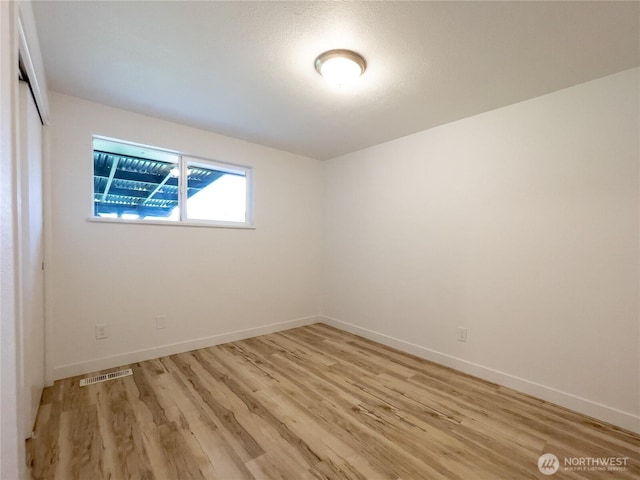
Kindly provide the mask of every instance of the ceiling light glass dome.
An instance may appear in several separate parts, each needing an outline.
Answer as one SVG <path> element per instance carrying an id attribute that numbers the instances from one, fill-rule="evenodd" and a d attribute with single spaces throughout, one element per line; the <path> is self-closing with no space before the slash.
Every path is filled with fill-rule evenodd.
<path id="1" fill-rule="evenodd" d="M 333 50 L 325 52 L 318 56 L 315 61 L 315 67 L 319 74 L 329 82 L 335 85 L 342 86 L 351 83 L 363 74 L 366 68 L 366 63 L 363 57 L 353 51 L 340 49 L 342 50 Z"/>

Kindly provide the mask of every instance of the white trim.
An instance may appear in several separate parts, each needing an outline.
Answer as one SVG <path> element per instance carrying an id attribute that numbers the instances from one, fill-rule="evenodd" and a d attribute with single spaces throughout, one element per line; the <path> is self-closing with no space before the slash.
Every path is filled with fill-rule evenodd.
<path id="1" fill-rule="evenodd" d="M 34 17 L 31 2 L 23 1 L 15 3 L 18 3 L 18 15 L 17 28 L 20 57 L 21 57 L 28 76 L 31 89 L 43 124 L 47 126 L 50 122 L 50 110 L 48 100 L 48 93 L 46 78 L 44 72 L 44 66 Z"/>
<path id="2" fill-rule="evenodd" d="M 185 160 L 186 156 L 179 156 L 179 170 L 180 172 L 178 180 L 178 196 L 179 218 L 179 222 L 183 223 L 188 221 L 187 216 L 188 188 L 188 172 L 187 163 Z"/>
<path id="3" fill-rule="evenodd" d="M 247 170 L 249 170 L 253 167 L 236 165 L 229 163 L 208 159 L 201 157 L 197 157 L 185 154 L 181 156 L 185 163 L 191 163 L 197 166 L 208 168 L 234 175 L 246 176 Z"/>
<path id="4" fill-rule="evenodd" d="M 334 327 L 417 356 L 480 378 L 573 410 L 631 431 L 640 434 L 640 416 L 626 412 L 538 383 L 471 362 L 418 345 L 326 316 L 320 316 L 322 322 Z"/>
<path id="5" fill-rule="evenodd" d="M 25 188 L 28 184 L 28 179 L 24 171 L 27 149 L 26 141 L 27 119 L 29 94 L 29 86 L 21 80 L 18 84 L 17 113 L 17 143 L 15 167 L 15 187 L 16 209 L 15 213 L 16 223 L 15 227 L 16 251 L 17 255 L 16 268 L 17 313 L 18 353 L 19 399 L 18 411 L 22 424 L 19 432 L 24 439 L 28 438 L 28 433 L 32 431 L 33 424 L 27 428 L 25 419 L 27 406 L 25 402 L 31 397 L 27 392 L 31 385 L 27 385 L 26 362 L 26 356 L 25 347 L 28 341 L 25 322 L 26 295 L 24 278 L 25 274 L 26 253 L 25 240 L 25 220 L 28 215 L 28 201 L 25 197 Z"/>
<path id="6" fill-rule="evenodd" d="M 44 221 L 43 230 L 44 284 L 44 306 L 45 328 L 45 385 L 53 384 L 52 375 L 52 357 L 54 349 L 52 344 L 54 336 L 52 328 L 55 324 L 53 294 L 55 285 L 54 280 L 53 241 L 53 195 L 51 149 L 51 128 L 43 128 L 43 217 Z"/>
<path id="7" fill-rule="evenodd" d="M 247 167 L 245 174 L 245 178 L 246 186 L 245 190 L 246 194 L 246 211 L 245 222 L 249 225 L 255 228 L 255 207 L 254 200 L 255 196 L 254 191 L 254 186 L 253 167 Z"/>
<path id="8" fill-rule="evenodd" d="M 249 338 L 317 323 L 323 317 L 311 316 L 294 320 L 266 325 L 212 336 L 125 353 L 86 361 L 79 363 L 63 365 L 53 368 L 51 383 L 56 380 L 91 373 L 97 371 L 126 365 L 138 362 L 162 357 Z"/>
<path id="9" fill-rule="evenodd" d="M 256 230 L 255 226 L 242 223 L 203 221 L 192 220 L 178 221 L 167 221 L 136 219 L 128 219 L 104 217 L 90 217 L 86 220 L 90 222 L 103 223 L 127 224 L 156 225 L 180 227 L 188 226 L 189 227 L 199 227 L 222 228 Z"/>

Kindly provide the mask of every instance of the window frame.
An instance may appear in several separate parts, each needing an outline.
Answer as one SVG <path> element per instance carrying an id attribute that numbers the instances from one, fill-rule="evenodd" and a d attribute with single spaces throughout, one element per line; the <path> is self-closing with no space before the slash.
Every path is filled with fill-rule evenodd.
<path id="1" fill-rule="evenodd" d="M 255 229 L 254 218 L 254 194 L 253 167 L 249 165 L 244 165 L 211 159 L 174 150 L 98 135 L 91 135 L 91 150 L 93 158 L 94 146 L 94 140 L 100 140 L 158 152 L 178 157 L 178 165 L 180 172 L 178 179 L 178 198 L 179 220 L 131 219 L 108 217 L 102 217 L 95 215 L 95 182 L 93 178 L 96 170 L 92 167 L 91 213 L 87 221 L 101 223 L 134 224 L 171 226 L 182 226 L 243 229 Z M 223 221 L 217 220 L 187 219 L 188 186 L 187 175 L 188 162 L 196 162 L 212 169 L 223 172 L 234 173 L 243 172 L 245 179 L 245 201 L 246 209 L 244 222 Z"/>

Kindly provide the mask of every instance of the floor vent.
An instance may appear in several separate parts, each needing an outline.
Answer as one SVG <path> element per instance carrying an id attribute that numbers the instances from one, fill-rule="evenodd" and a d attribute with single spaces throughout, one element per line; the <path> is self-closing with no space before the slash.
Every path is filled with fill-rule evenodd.
<path id="1" fill-rule="evenodd" d="M 82 387 L 111 380 L 123 377 L 132 375 L 133 373 L 131 369 L 124 370 L 99 375 L 83 379 L 80 382 L 80 387 Z"/>

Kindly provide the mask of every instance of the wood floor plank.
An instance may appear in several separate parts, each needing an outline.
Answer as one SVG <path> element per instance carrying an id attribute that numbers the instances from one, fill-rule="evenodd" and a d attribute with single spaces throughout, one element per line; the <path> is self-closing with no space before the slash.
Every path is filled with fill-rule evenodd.
<path id="1" fill-rule="evenodd" d="M 292 433 L 285 424 L 274 415 L 257 399 L 247 390 L 243 388 L 240 384 L 227 374 L 222 373 L 215 368 L 213 364 L 196 351 L 194 355 L 207 372 L 212 376 L 226 385 L 246 406 L 251 413 L 258 416 L 268 424 L 288 444 L 294 446 L 297 451 L 312 465 L 321 461 L 317 454 L 299 437 Z"/>
<path id="2" fill-rule="evenodd" d="M 139 364 L 132 366 L 134 376 L 123 379 L 131 407 L 142 428 L 142 441 L 151 465 L 157 470 L 165 472 L 167 477 L 203 480 L 210 477 L 213 469 L 208 460 L 190 434 L 189 425 L 179 409 L 177 418 L 170 420 L 159 400 L 158 395 L 150 383 L 155 372 L 152 368 L 148 369 Z"/>
<path id="3" fill-rule="evenodd" d="M 382 471 L 378 470 L 355 450 L 337 436 L 332 434 L 332 429 L 330 424 L 323 425 L 309 410 L 278 389 L 273 389 L 269 391 L 262 391 L 257 393 L 263 403 L 283 420 L 293 432 L 306 439 L 312 449 L 324 459 L 338 459 L 338 463 L 357 466 L 357 470 L 367 478 L 393 478 L 384 476 Z M 314 478 L 315 468 L 320 464 L 317 464 L 309 470 L 309 478 Z"/>
<path id="4" fill-rule="evenodd" d="M 47 395 L 42 395 L 48 399 L 49 403 L 42 405 L 38 412 L 35 429 L 36 434 L 33 439 L 30 448 L 32 452 L 33 463 L 31 469 L 31 474 L 34 479 L 45 479 L 54 478 L 60 454 L 60 440 L 59 436 L 63 397 L 63 381 L 58 381 L 52 386 L 47 388 Z"/>
<path id="5" fill-rule="evenodd" d="M 29 462 L 33 479 L 60 480 L 132 479 L 295 480 L 380 480 L 607 479 L 635 480 L 640 477 L 640 436 L 529 396 L 321 324 L 308 326 L 131 365 L 133 376 L 80 388 L 79 377 L 62 380 L 44 390 L 33 439 L 29 443 Z M 541 453 L 553 453 L 560 458 L 625 457 L 625 470 L 613 472 L 562 468 L 552 477 L 541 475 L 536 464 Z"/>
<path id="6" fill-rule="evenodd" d="M 196 394 L 185 387 L 184 380 L 177 375 L 168 374 L 157 378 L 154 382 L 154 390 L 158 392 L 159 402 L 167 412 L 168 419 L 182 423 L 189 430 L 187 438 L 191 435 L 207 458 L 214 472 L 205 478 L 222 479 L 254 479 L 245 465 L 245 460 L 241 458 L 222 431 L 222 426 L 215 421 L 215 417 L 209 409 L 197 398 Z M 184 417 L 186 425 L 179 420 Z"/>
<path id="7" fill-rule="evenodd" d="M 69 425 L 72 445 L 71 458 L 71 469 L 73 478 L 100 478 L 102 474 L 103 469 L 101 453 L 104 447 L 100 439 L 97 435 L 98 431 L 98 414 L 96 405 L 87 405 L 79 408 L 71 412 L 63 412 L 62 415 L 67 417 L 66 421 Z"/>
<path id="8" fill-rule="evenodd" d="M 119 478 L 139 478 L 144 480 L 155 478 L 142 437 L 143 427 L 140 418 L 136 416 L 129 399 L 123 382 L 113 381 L 100 384 L 103 401 L 103 414 L 106 418 L 108 427 L 104 432 L 104 436 L 109 436 L 113 439 L 112 446 L 117 452 L 116 458 L 112 460 L 112 465 L 115 471 L 119 471 Z"/>
<path id="9" fill-rule="evenodd" d="M 206 383 L 212 383 L 214 379 L 204 380 L 194 373 L 186 358 L 175 355 L 170 358 L 178 369 L 182 379 L 190 384 L 196 396 L 209 410 L 214 417 L 223 434 L 227 439 L 237 445 L 237 450 L 240 456 L 247 461 L 256 458 L 265 453 L 263 449 L 237 419 L 236 412 L 230 410 L 223 405 L 224 400 L 217 391 L 208 388 Z"/>

